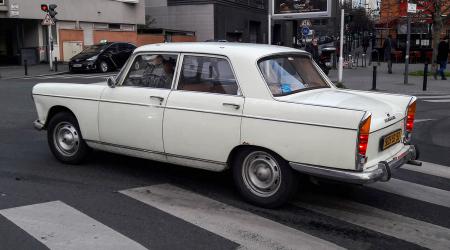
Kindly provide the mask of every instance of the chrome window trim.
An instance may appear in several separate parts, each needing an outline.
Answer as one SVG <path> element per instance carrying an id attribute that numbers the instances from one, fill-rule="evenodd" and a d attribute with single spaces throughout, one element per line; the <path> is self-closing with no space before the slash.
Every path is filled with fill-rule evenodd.
<path id="1" fill-rule="evenodd" d="M 232 96 L 239 96 L 244 97 L 244 94 L 241 87 L 239 80 L 235 71 L 233 65 L 228 57 L 223 55 L 210 54 L 206 53 L 196 53 L 185 52 L 181 53 L 181 60 L 180 65 L 178 71 L 177 78 L 174 86 L 173 87 L 173 91 L 180 91 L 193 92 L 209 94 L 225 95 Z M 185 55 L 186 56 L 187 56 L 207 57 L 225 59 L 228 63 L 230 67 L 236 83 L 238 87 L 238 92 L 236 95 L 228 94 L 217 93 L 207 92 L 196 91 L 186 90 L 178 90 L 177 88 L 178 86 Z"/>
<path id="2" fill-rule="evenodd" d="M 272 99 L 278 101 L 268 86 L 267 82 L 258 64 L 261 60 L 265 58 L 269 58 L 275 56 L 279 56 L 296 54 L 309 57 L 312 61 L 314 66 L 319 70 L 318 72 L 329 86 L 331 88 L 337 88 L 329 79 L 312 59 L 310 54 L 308 52 L 299 50 L 298 52 L 293 52 L 295 51 L 289 52 L 273 53 L 262 56 L 257 58 L 255 62 L 255 66 L 259 72 L 260 76 L 265 84 L 265 86 L 269 93 Z M 313 89 L 307 89 L 304 91 L 311 90 L 315 90 Z"/>
<path id="3" fill-rule="evenodd" d="M 177 77 L 177 71 L 181 56 L 181 53 L 167 52 L 162 52 L 144 51 L 146 52 L 141 52 L 133 53 L 132 57 L 129 58 L 131 59 L 128 63 L 125 71 L 123 71 L 127 73 L 122 74 L 121 80 L 117 82 L 116 87 L 137 87 L 149 89 L 163 89 L 172 90 L 174 85 L 175 80 Z M 171 87 L 172 88 L 155 88 L 151 87 L 133 86 L 129 86 L 123 85 L 123 83 L 125 79 L 128 74 L 131 67 L 135 61 L 137 57 L 142 55 L 176 55 L 177 57 L 177 62 L 174 71 L 174 76 L 172 80 Z"/>

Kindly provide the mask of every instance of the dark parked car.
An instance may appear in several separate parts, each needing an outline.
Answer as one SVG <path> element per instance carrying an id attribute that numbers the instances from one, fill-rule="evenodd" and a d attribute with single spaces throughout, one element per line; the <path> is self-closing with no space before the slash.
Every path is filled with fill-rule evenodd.
<path id="1" fill-rule="evenodd" d="M 135 45 L 129 43 L 119 42 L 107 42 L 94 45 L 87 48 L 78 54 L 71 58 L 69 64 L 69 68 L 71 72 L 82 71 L 92 71 L 107 72 L 111 70 L 120 69 L 125 63 L 136 47 Z"/>

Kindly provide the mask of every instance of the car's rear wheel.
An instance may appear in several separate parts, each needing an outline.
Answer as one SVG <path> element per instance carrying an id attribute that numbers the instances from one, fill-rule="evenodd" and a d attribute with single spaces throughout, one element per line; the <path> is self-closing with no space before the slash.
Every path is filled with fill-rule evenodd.
<path id="1" fill-rule="evenodd" d="M 71 113 L 67 112 L 61 112 L 54 115 L 50 120 L 48 124 L 47 131 L 47 137 L 49 146 L 52 152 L 56 158 L 60 161 L 64 163 L 73 164 L 78 164 L 82 162 L 86 157 L 88 153 L 89 149 L 82 137 L 77 120 Z"/>
<path id="2" fill-rule="evenodd" d="M 288 201 L 297 188 L 297 182 L 295 174 L 284 159 L 274 153 L 267 150 L 256 148 L 246 148 L 238 152 L 233 162 L 233 175 L 235 183 L 239 191 L 246 200 L 256 205 L 271 208 L 280 206 Z"/>
<path id="3" fill-rule="evenodd" d="M 105 73 L 109 71 L 109 66 L 107 62 L 105 61 L 100 61 L 99 64 L 99 68 L 100 72 Z"/>

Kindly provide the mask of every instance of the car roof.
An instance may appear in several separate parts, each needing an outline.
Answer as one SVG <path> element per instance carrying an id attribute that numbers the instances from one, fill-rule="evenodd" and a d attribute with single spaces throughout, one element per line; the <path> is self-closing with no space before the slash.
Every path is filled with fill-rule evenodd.
<path id="1" fill-rule="evenodd" d="M 135 50 L 135 53 L 144 52 L 172 52 L 189 53 L 210 54 L 221 55 L 229 57 L 244 57 L 259 58 L 270 55 L 280 53 L 308 53 L 304 51 L 292 48 L 280 46 L 261 44 L 245 43 L 223 42 L 180 42 L 178 43 L 162 43 L 146 45 L 139 47 Z"/>

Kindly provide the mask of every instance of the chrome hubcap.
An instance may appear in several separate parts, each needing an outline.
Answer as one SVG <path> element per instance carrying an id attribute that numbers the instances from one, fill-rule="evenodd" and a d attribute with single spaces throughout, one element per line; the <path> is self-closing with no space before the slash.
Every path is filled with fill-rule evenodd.
<path id="1" fill-rule="evenodd" d="M 272 195 L 277 192 L 280 186 L 281 182 L 281 175 L 279 167 L 277 161 L 269 154 L 265 152 L 261 151 L 255 151 L 250 154 L 244 159 L 242 171 L 242 176 L 245 184 L 250 191 L 254 194 L 261 197 L 267 197 Z"/>
<path id="2" fill-rule="evenodd" d="M 71 124 L 67 122 L 60 122 L 55 128 L 53 134 L 53 141 L 56 148 L 62 155 L 70 157 L 76 154 L 78 150 L 80 141 L 79 134 L 75 127 Z"/>

